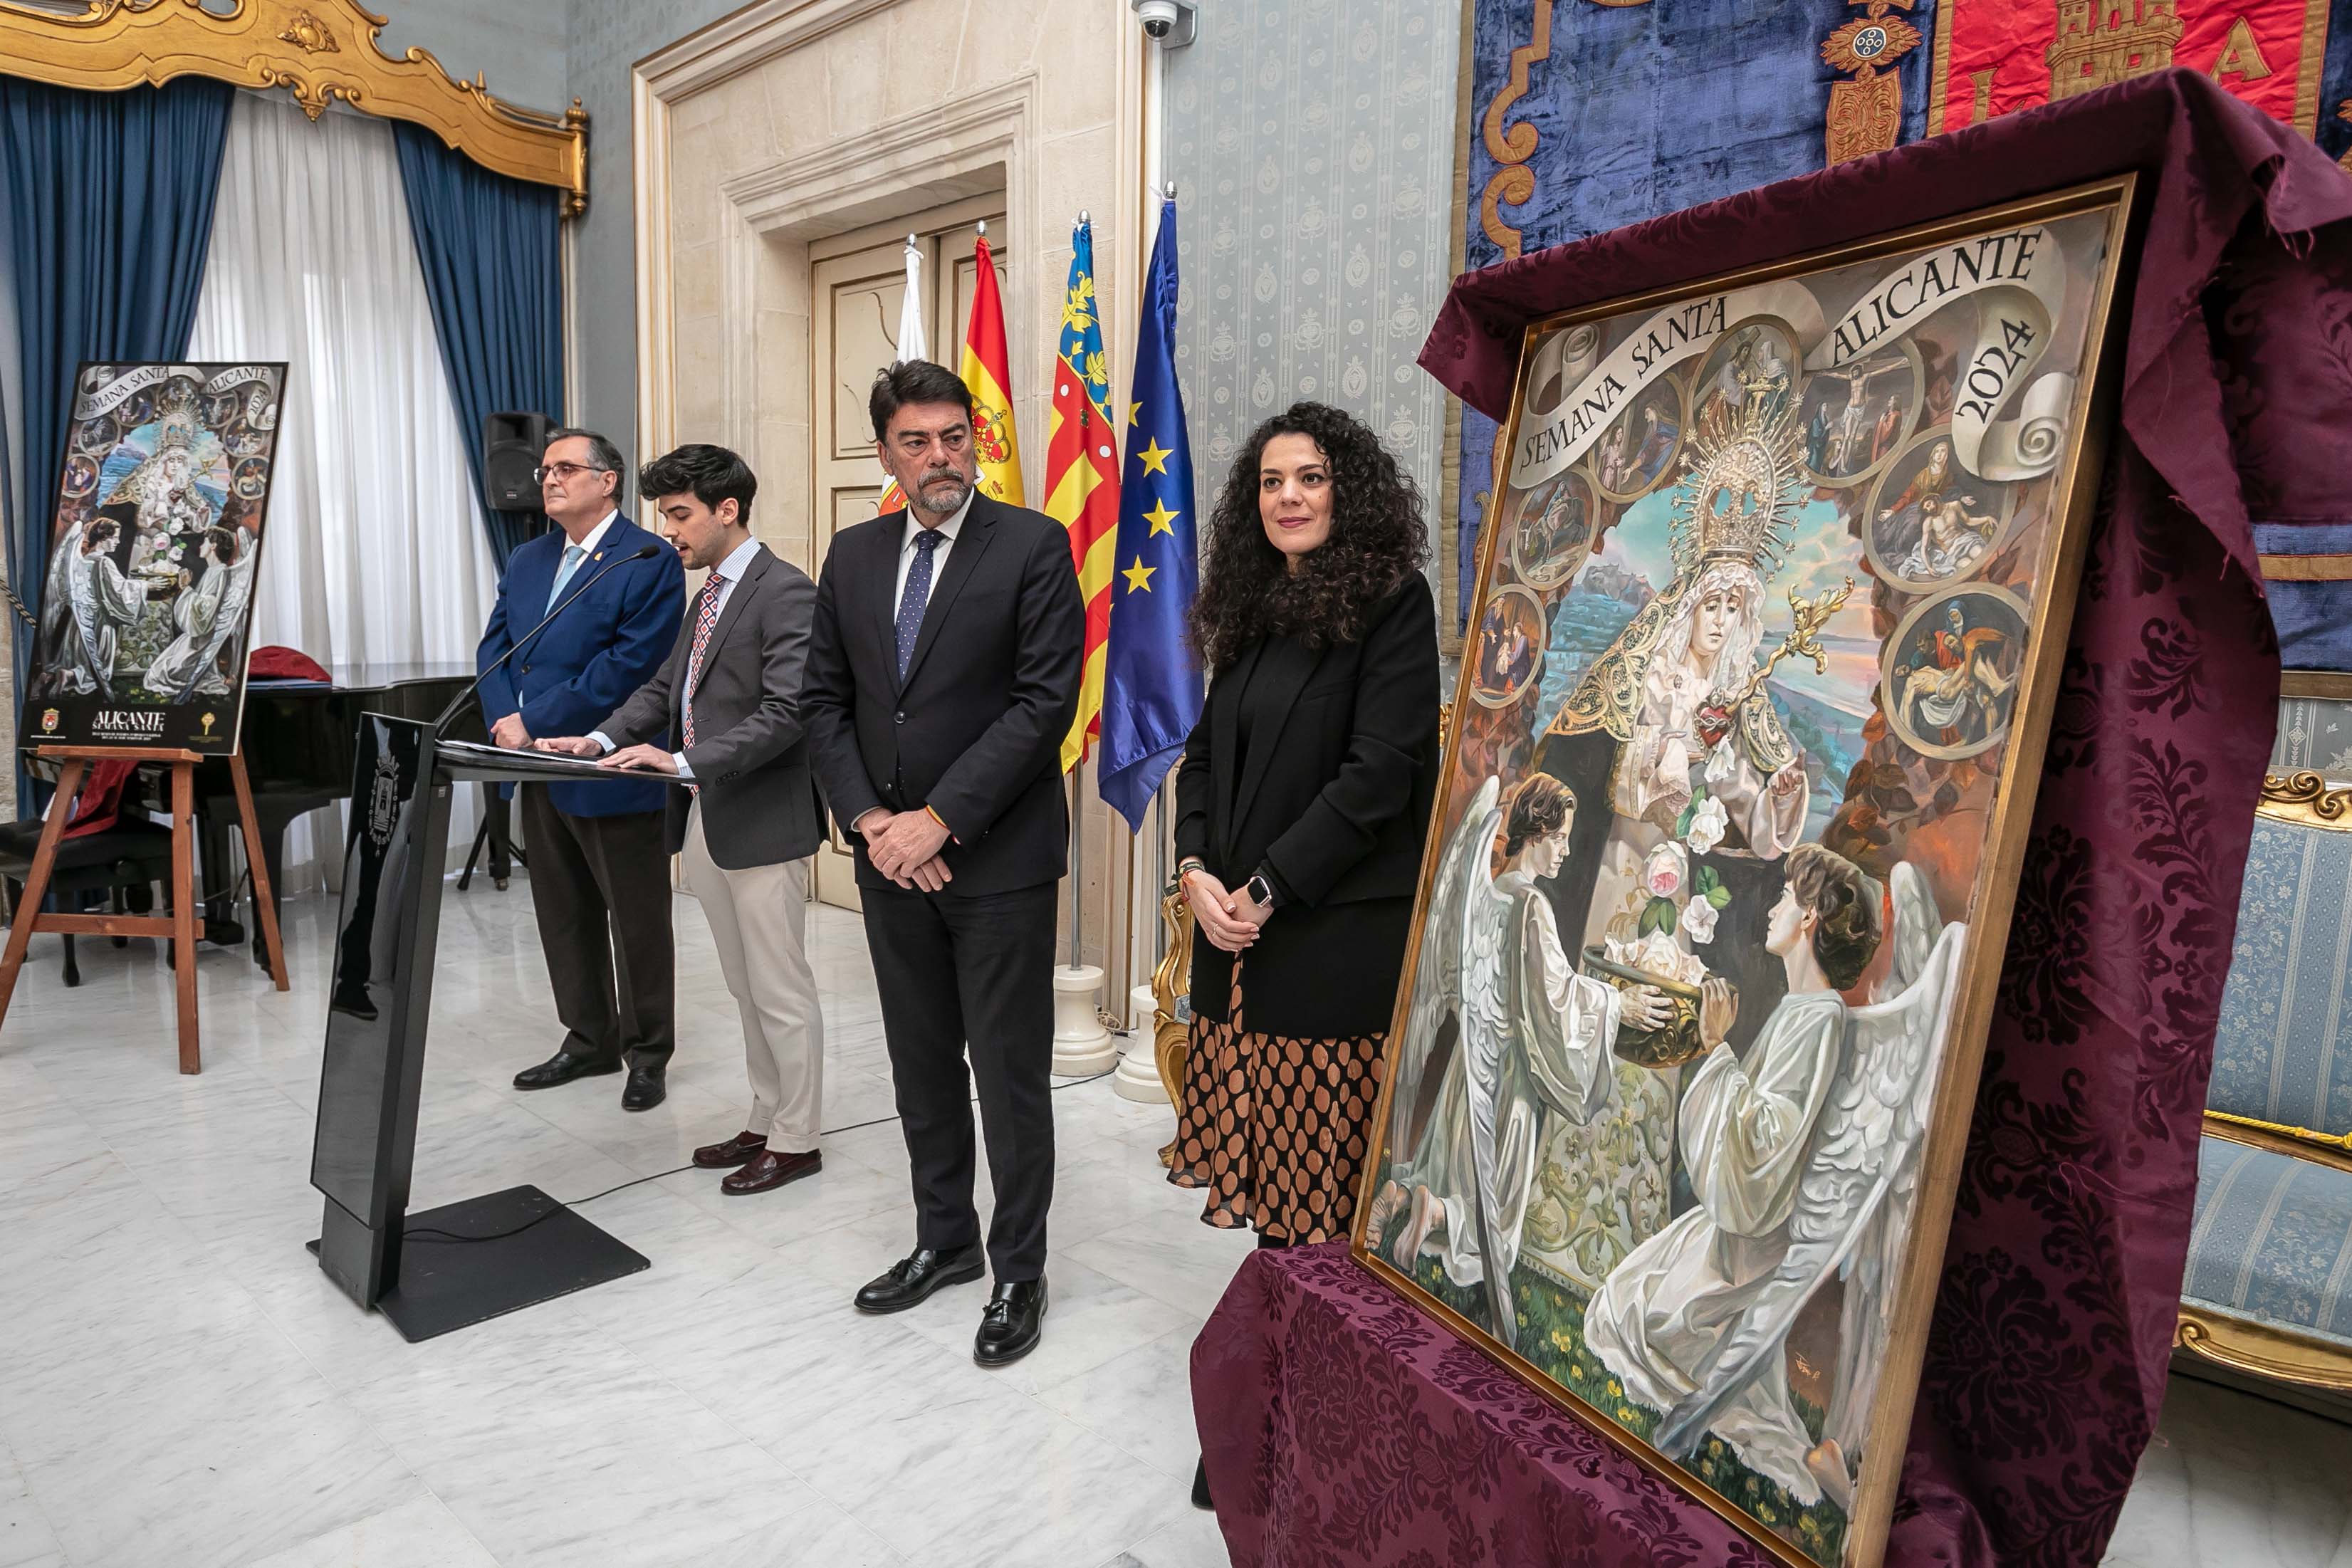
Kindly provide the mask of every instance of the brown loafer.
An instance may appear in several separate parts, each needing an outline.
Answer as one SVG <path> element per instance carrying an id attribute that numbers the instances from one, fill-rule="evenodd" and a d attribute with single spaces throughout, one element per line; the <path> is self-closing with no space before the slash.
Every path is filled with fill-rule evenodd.
<path id="1" fill-rule="evenodd" d="M 821 1171 L 822 1152 L 780 1152 L 763 1148 L 748 1166 L 722 1179 L 721 1191 L 731 1195 L 744 1195 L 765 1192 Z"/>
<path id="2" fill-rule="evenodd" d="M 742 1165 L 755 1159 L 766 1147 L 766 1137 L 745 1131 L 722 1142 L 698 1148 L 693 1152 L 692 1164 L 708 1169 L 725 1169 Z"/>

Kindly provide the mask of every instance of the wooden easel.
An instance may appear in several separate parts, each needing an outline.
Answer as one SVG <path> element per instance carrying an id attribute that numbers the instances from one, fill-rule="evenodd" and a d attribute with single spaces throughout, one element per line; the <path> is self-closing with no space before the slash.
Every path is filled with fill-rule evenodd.
<path id="1" fill-rule="evenodd" d="M 89 748 L 43 744 L 36 755 L 60 763 L 62 770 L 0 963 L 0 1026 L 4 1021 L 32 937 L 37 931 L 58 934 L 162 937 L 173 942 L 180 1071 L 192 1076 L 201 1071 L 196 990 L 196 945 L 200 926 L 194 873 L 194 769 L 204 759 L 198 752 L 178 748 Z M 161 916 L 43 912 L 41 909 L 54 868 L 58 847 L 91 763 L 105 761 L 162 763 L 170 769 L 172 837 L 172 913 Z M 241 752 L 227 758 L 236 797 L 257 909 L 276 990 L 289 990 L 288 972 L 247 773 Z"/>

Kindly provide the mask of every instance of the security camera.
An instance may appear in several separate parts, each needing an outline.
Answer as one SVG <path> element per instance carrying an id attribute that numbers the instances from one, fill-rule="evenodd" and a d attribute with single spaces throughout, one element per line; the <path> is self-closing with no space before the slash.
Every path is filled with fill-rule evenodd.
<path id="1" fill-rule="evenodd" d="M 1187 0 L 1129 0 L 1148 37 L 1163 48 L 1171 49 L 1188 46 L 1194 40 L 1196 7 Z"/>

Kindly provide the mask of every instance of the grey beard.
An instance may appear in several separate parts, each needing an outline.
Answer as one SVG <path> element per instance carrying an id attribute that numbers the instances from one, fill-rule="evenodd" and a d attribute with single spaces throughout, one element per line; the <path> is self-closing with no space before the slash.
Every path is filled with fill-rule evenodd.
<path id="1" fill-rule="evenodd" d="M 925 511 L 942 517 L 950 516 L 962 506 L 971 492 L 972 487 L 964 483 L 960 476 L 956 476 L 957 483 L 955 490 L 936 497 L 926 484 L 919 483 L 912 503 Z"/>

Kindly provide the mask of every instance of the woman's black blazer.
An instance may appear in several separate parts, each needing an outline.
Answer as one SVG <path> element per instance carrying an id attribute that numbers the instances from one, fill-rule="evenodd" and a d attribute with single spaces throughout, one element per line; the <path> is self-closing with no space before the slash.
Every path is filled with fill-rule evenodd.
<path id="1" fill-rule="evenodd" d="M 1278 892 L 1278 908 L 1246 954 L 1244 1022 L 1251 1030 L 1315 1039 L 1377 1033 L 1389 1027 L 1439 769 L 1439 679 L 1434 598 L 1417 574 L 1372 609 L 1361 640 L 1311 651 L 1290 637 L 1268 637 L 1246 649 L 1213 683 L 1177 773 L 1174 843 L 1180 858 L 1198 856 L 1224 885 L 1236 889 L 1263 868 Z M 1195 931 L 1191 988 L 1193 1010 L 1217 1022 L 1229 1017 L 1234 959 Z M 1236 738 L 1243 704 L 1249 706 L 1250 755 L 1241 763 Z"/>

